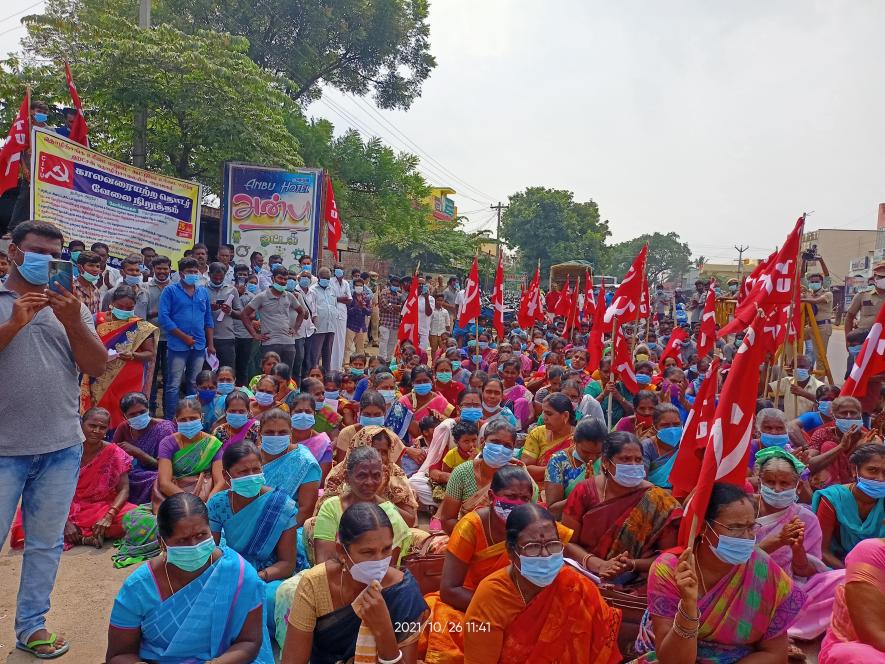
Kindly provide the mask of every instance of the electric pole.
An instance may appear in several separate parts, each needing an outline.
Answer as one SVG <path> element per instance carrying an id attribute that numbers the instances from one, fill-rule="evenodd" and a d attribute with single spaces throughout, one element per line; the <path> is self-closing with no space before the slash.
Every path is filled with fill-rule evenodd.
<path id="1" fill-rule="evenodd" d="M 741 282 L 742 278 L 743 265 L 742 258 L 743 253 L 749 249 L 749 246 L 742 246 L 736 246 L 734 247 L 738 254 L 738 281 Z"/>
<path id="2" fill-rule="evenodd" d="M 140 168 L 144 168 L 146 164 L 147 140 L 146 136 L 147 114 L 147 109 L 143 106 L 135 110 L 134 126 L 133 149 L 133 164 Z M 138 27 L 141 29 L 150 29 L 151 19 L 151 0 L 140 0 L 139 6 Z"/>
<path id="3" fill-rule="evenodd" d="M 489 209 L 496 210 L 497 214 L 496 241 L 497 239 L 496 258 L 496 265 L 498 261 L 499 263 L 502 250 L 500 235 L 501 227 L 501 211 L 508 208 L 509 206 L 504 205 L 499 201 L 497 205 L 491 205 Z"/>

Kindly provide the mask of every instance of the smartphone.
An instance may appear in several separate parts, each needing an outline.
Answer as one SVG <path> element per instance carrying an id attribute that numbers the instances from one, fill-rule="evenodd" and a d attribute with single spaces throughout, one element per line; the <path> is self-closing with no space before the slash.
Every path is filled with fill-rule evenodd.
<path id="1" fill-rule="evenodd" d="M 49 263 L 49 288 L 58 292 L 60 292 L 56 284 L 58 284 L 70 293 L 73 293 L 73 263 L 69 261 L 59 260 L 51 260 Z"/>

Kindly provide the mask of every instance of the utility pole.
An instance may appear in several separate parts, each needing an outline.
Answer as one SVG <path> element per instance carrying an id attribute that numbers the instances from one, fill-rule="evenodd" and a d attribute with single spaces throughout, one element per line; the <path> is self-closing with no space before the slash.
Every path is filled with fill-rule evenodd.
<path id="1" fill-rule="evenodd" d="M 147 140 L 146 136 L 147 116 L 147 110 L 143 106 L 135 110 L 133 148 L 133 164 L 138 167 L 144 168 L 146 164 Z M 141 29 L 150 29 L 151 21 L 151 0 L 140 0 L 139 6 L 138 27 Z"/>
<path id="2" fill-rule="evenodd" d="M 491 205 L 489 209 L 496 210 L 497 214 L 496 241 L 497 239 L 496 258 L 496 265 L 500 260 L 500 256 L 502 251 L 502 247 L 500 238 L 501 224 L 501 214 L 502 210 L 508 209 L 509 206 L 504 205 L 499 201 L 497 205 Z"/>
<path id="3" fill-rule="evenodd" d="M 736 246 L 733 248 L 739 253 L 738 260 L 738 281 L 741 282 L 742 278 L 743 265 L 742 258 L 743 253 L 749 249 L 749 246 Z"/>

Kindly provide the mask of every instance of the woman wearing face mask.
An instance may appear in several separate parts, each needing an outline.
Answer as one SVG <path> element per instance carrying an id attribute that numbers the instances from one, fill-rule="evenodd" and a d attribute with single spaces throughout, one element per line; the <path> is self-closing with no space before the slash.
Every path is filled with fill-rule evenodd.
<path id="1" fill-rule="evenodd" d="M 410 375 L 412 387 L 412 392 L 400 398 L 400 404 L 407 408 L 412 415 L 408 430 L 410 437 L 415 438 L 421 435 L 418 423 L 424 416 L 437 414 L 443 418 L 451 416 L 455 410 L 453 405 L 445 397 L 434 390 L 433 374 L 427 365 L 420 365 L 413 368 Z"/>
<path id="2" fill-rule="evenodd" d="M 342 418 L 336 409 L 326 404 L 324 383 L 320 378 L 308 377 L 301 384 L 301 394 L 310 394 L 314 400 L 315 423 L 314 428 L 317 432 L 327 433 L 332 441 L 336 438 L 342 425 Z"/>
<path id="3" fill-rule="evenodd" d="M 449 404 L 457 404 L 460 393 L 465 389 L 464 385 L 453 379 L 453 368 L 450 361 L 443 357 L 436 360 L 433 365 L 434 375 L 433 390 L 444 397 Z"/>
<path id="4" fill-rule="evenodd" d="M 110 312 L 101 312 L 96 315 L 96 332 L 109 353 L 106 372 L 97 378 L 84 374 L 81 383 L 81 413 L 94 406 L 105 408 L 111 415 L 110 427 L 113 431 L 126 420 L 119 406 L 119 400 L 125 395 L 135 391 L 150 395 L 156 352 L 156 343 L 159 339 L 159 328 L 134 316 L 136 294 L 130 286 L 122 285 L 114 290 Z"/>
<path id="5" fill-rule="evenodd" d="M 453 347 L 446 350 L 444 356 L 451 363 L 453 375 L 453 380 L 467 387 L 469 386 L 470 376 L 470 371 L 463 367 L 461 350 L 456 347 Z"/>
<path id="6" fill-rule="evenodd" d="M 856 477 L 850 459 L 851 454 L 858 446 L 871 442 L 881 443 L 882 439 L 863 426 L 861 403 L 853 397 L 846 396 L 835 399 L 832 406 L 833 421 L 818 428 L 812 436 L 809 448 L 818 454 L 808 459 L 808 466 L 812 476 L 829 474 L 830 484 L 848 484 Z"/>
<path id="7" fill-rule="evenodd" d="M 562 523 L 575 531 L 574 540 L 583 567 L 607 580 L 617 579 L 620 585 L 634 584 L 646 575 L 657 554 L 676 544 L 677 523 L 681 515 L 680 505 L 669 492 L 647 482 L 641 444 L 634 435 L 622 432 L 612 432 L 607 436 L 602 450 L 601 474 L 590 477 L 576 486 L 569 497 L 563 510 Z"/>
<path id="8" fill-rule="evenodd" d="M 288 406 L 277 399 L 277 385 L 272 376 L 264 376 L 256 383 L 254 395 L 250 410 L 253 417 L 258 418 L 264 413 L 274 409 L 279 409 L 288 412 Z"/>
<path id="9" fill-rule="evenodd" d="M 654 438 L 656 434 L 653 418 L 654 409 L 659 405 L 659 399 L 656 393 L 646 390 L 643 386 L 632 398 L 634 414 L 620 419 L 615 427 L 616 431 L 631 433 L 641 440 Z"/>
<path id="10" fill-rule="evenodd" d="M 250 399 L 242 390 L 236 390 L 224 396 L 223 408 L 224 415 L 213 430 L 212 434 L 222 442 L 222 452 L 231 445 L 242 442 L 247 441 L 257 445 L 259 441 L 260 429 L 259 420 L 251 415 L 250 408 Z"/>
<path id="11" fill-rule="evenodd" d="M 139 505 L 149 502 L 152 488 L 157 476 L 158 463 L 157 458 L 159 446 L 162 439 L 175 433 L 175 424 L 165 419 L 152 418 L 149 411 L 149 401 L 143 393 L 133 392 L 121 397 L 119 408 L 126 420 L 114 431 L 113 443 L 117 445 L 133 458 L 132 467 L 129 474 L 129 485 L 130 499 L 134 504 Z"/>
<path id="12" fill-rule="evenodd" d="M 510 565 L 491 574 L 479 583 L 466 612 L 464 642 L 465 664 L 514 664 L 555 661 L 564 664 L 592 663 L 613 664 L 622 661 L 617 641 L 620 612 L 609 607 L 602 598 L 595 583 L 571 567 L 562 565 L 564 544 L 553 516 L 546 510 L 534 504 L 526 504 L 514 508 L 506 520 L 506 548 Z"/>
<path id="13" fill-rule="evenodd" d="M 543 481 L 548 464 L 553 454 L 570 448 L 574 445 L 572 437 L 575 423 L 574 407 L 569 397 L 560 393 L 556 393 L 547 397 L 542 406 L 544 424 L 536 427 L 529 432 L 524 444 L 521 460 L 525 463 L 532 478 L 537 481 Z"/>
<path id="14" fill-rule="evenodd" d="M 333 496 L 342 495 L 347 489 L 346 458 L 360 447 L 373 447 L 380 455 L 384 464 L 384 475 L 383 482 L 379 490 L 379 495 L 393 503 L 410 527 L 417 523 L 417 503 L 404 472 L 397 462 L 403 454 L 404 446 L 401 440 L 386 428 L 375 426 L 364 426 L 354 437 L 344 462 L 333 467 L 326 480 L 323 501 Z"/>
<path id="15" fill-rule="evenodd" d="M 503 385 L 503 405 L 514 413 L 521 429 L 526 429 L 535 418 L 534 405 L 533 407 L 534 395 L 522 384 L 517 382 L 520 377 L 520 362 L 515 359 L 507 359 L 500 364 L 500 375 Z"/>
<path id="16" fill-rule="evenodd" d="M 289 625 L 282 654 L 282 664 L 331 664 L 341 661 L 353 661 L 358 650 L 357 660 L 410 664 L 416 663 L 416 646 L 427 609 L 418 585 L 410 573 L 391 566 L 394 543 L 393 529 L 389 517 L 380 506 L 361 502 L 346 508 L 340 519 L 334 556 L 305 573 L 299 584 L 288 620 Z"/>
<path id="17" fill-rule="evenodd" d="M 823 385 L 818 387 L 815 393 L 817 406 L 814 410 L 804 413 L 792 421 L 790 428 L 798 430 L 810 437 L 817 429 L 825 424 L 833 422 L 832 411 L 833 402 L 839 395 L 839 388 L 831 385 Z"/>
<path id="18" fill-rule="evenodd" d="M 678 409 L 670 403 L 660 403 L 654 407 L 652 418 L 654 435 L 642 441 L 643 456 L 648 467 L 648 478 L 651 483 L 662 488 L 671 489 L 672 485 L 669 480 L 670 473 L 675 461 L 683 430 L 682 421 Z"/>
<path id="19" fill-rule="evenodd" d="M 363 393 L 360 399 L 359 406 L 360 415 L 357 423 L 344 427 L 338 435 L 335 442 L 335 456 L 336 462 L 342 461 L 350 447 L 354 437 L 364 426 L 386 426 L 386 416 L 388 405 L 384 396 L 378 391 L 371 389 Z"/>
<path id="20" fill-rule="evenodd" d="M 586 479 L 599 472 L 599 460 L 608 431 L 603 420 L 594 418 L 585 418 L 578 423 L 574 430 L 573 443 L 569 448 L 552 454 L 546 468 L 545 478 L 545 498 L 550 510 L 557 518 L 561 518 L 567 500 L 574 488 Z"/>
<path id="21" fill-rule="evenodd" d="M 792 448 L 787 426 L 787 419 L 783 411 L 776 408 L 763 408 L 757 412 L 755 423 L 756 430 L 758 437 L 750 441 L 750 468 L 755 462 L 755 455 L 759 450 L 771 447 L 778 447 L 791 452 Z"/>
<path id="22" fill-rule="evenodd" d="M 495 377 L 488 377 L 485 381 L 482 387 L 482 405 L 483 413 L 482 422 L 487 423 L 494 420 L 502 420 L 514 427 L 519 427 L 519 422 L 512 411 L 503 404 L 504 385 L 502 379 Z"/>
<path id="23" fill-rule="evenodd" d="M 276 590 L 283 580 L 292 576 L 296 568 L 296 550 L 299 506 L 284 492 L 267 486 L 258 449 L 251 442 L 241 442 L 226 448 L 222 458 L 225 477 L 229 488 L 218 493 L 209 500 L 207 507 L 211 532 L 216 544 L 220 543 L 223 532 L 227 547 L 237 552 L 254 568 L 265 585 L 264 599 L 266 620 L 272 634 Z"/>
<path id="24" fill-rule="evenodd" d="M 616 425 L 624 416 L 633 414 L 633 407 L 632 402 L 633 396 L 622 382 L 614 378 L 611 369 L 611 358 L 603 358 L 599 364 L 599 379 L 588 383 L 585 392 L 596 399 L 608 419 L 609 400 L 613 400 L 611 407 L 611 419 L 608 423 L 610 427 Z"/>
<path id="25" fill-rule="evenodd" d="M 126 664 L 143 660 L 157 662 L 209 661 L 221 657 L 231 664 L 274 664 L 271 645 L 262 621 L 265 585 L 251 565 L 231 548 L 219 549 L 212 537 L 206 505 L 198 497 L 188 494 L 177 494 L 165 500 L 157 511 L 157 526 L 163 554 L 136 569 L 125 581 L 116 598 L 110 619 L 106 660 L 110 664 Z M 225 616 L 226 629 L 216 628 L 220 616 Z"/>
<path id="26" fill-rule="evenodd" d="M 196 395 L 200 402 L 203 415 L 202 422 L 204 430 L 211 431 L 219 418 L 223 416 L 223 407 L 216 407 L 217 401 L 217 383 L 215 373 L 210 370 L 202 370 L 197 375 L 195 379 Z"/>
<path id="27" fill-rule="evenodd" d="M 313 514 L 322 477 L 322 470 L 310 450 L 298 441 L 297 435 L 305 433 L 291 425 L 296 415 L 291 416 L 280 410 L 274 409 L 264 414 L 261 419 L 260 430 L 260 457 L 267 486 L 280 490 L 291 498 L 298 507 L 297 522 L 300 527 Z M 305 395 L 305 402 L 296 402 L 300 412 L 304 412 L 301 407 L 310 406 L 309 397 Z"/>
<path id="28" fill-rule="evenodd" d="M 215 387 L 216 395 L 214 403 L 216 415 L 215 419 L 219 419 L 223 417 L 225 413 L 225 403 L 227 396 L 236 390 L 242 391 L 250 400 L 255 397 L 253 392 L 246 387 L 236 387 L 236 374 L 233 368 L 228 366 L 220 366 L 215 375 Z"/>
<path id="29" fill-rule="evenodd" d="M 467 514 L 458 522 L 448 541 L 439 591 L 426 595 L 425 599 L 431 609 L 431 624 L 423 634 L 418 654 L 426 661 L 448 664 L 464 661 L 464 614 L 480 582 L 495 571 L 506 568 L 510 561 L 505 545 L 507 518 L 513 508 L 531 501 L 533 493 L 533 482 L 522 467 L 507 465 L 498 470 L 493 477 L 489 493 L 489 505 Z M 557 530 L 563 543 L 568 543 L 572 532 L 557 523 Z"/>
<path id="30" fill-rule="evenodd" d="M 195 397 L 186 397 L 178 402 L 175 414 L 177 433 L 164 438 L 160 443 L 158 453 L 158 475 L 152 494 L 154 513 L 165 498 L 181 492 L 192 493 L 205 502 L 213 495 L 225 487 L 221 461 L 221 441 L 202 430 L 202 411 L 200 401 Z"/>
<path id="31" fill-rule="evenodd" d="M 822 560 L 822 533 L 817 517 L 808 507 L 798 503 L 797 487 L 805 467 L 796 457 L 778 447 L 770 447 L 756 454 L 756 473 L 760 479 L 760 491 L 757 500 L 757 522 L 761 525 L 757 535 L 759 546 L 790 576 L 805 595 L 803 610 L 788 632 L 791 637 L 807 640 L 815 639 L 823 633 L 831 618 L 835 588 L 845 579 L 842 570 L 831 570 Z"/>
<path id="32" fill-rule="evenodd" d="M 659 661 L 675 664 L 688 664 L 697 661 L 731 664 L 746 661 L 776 663 L 785 661 L 788 644 L 787 629 L 802 607 L 802 595 L 785 572 L 756 545 L 756 513 L 752 500 L 741 488 L 730 484 L 718 483 L 713 486 L 705 517 L 693 546 L 684 550 L 681 555 L 671 552 L 662 553 L 651 567 L 648 585 L 648 609 L 637 646 L 645 655 L 639 662 Z"/>
<path id="33" fill-rule="evenodd" d="M 815 492 L 812 502 L 812 508 L 816 513 L 822 529 L 822 549 L 824 562 L 834 568 L 843 568 L 845 557 L 861 540 L 876 537 L 885 537 L 885 457 L 885 447 L 878 443 L 861 445 L 853 451 L 849 460 L 854 474 L 854 481 L 844 484 L 835 484 Z"/>
<path id="34" fill-rule="evenodd" d="M 301 393 L 292 402 L 291 418 L 292 438 L 294 443 L 305 448 L 321 467 L 323 482 L 331 469 L 333 463 L 332 442 L 329 434 L 317 431 L 317 415 L 312 395 Z"/>
<path id="35" fill-rule="evenodd" d="M 480 453 L 469 463 L 462 464 L 452 472 L 446 487 L 445 498 L 438 512 L 438 516 L 446 533 L 451 534 L 459 519 L 464 515 L 488 504 L 488 494 L 492 479 L 498 469 L 508 464 L 524 467 L 523 463 L 513 458 L 513 453 L 516 443 L 516 429 L 505 420 L 495 419 L 485 425 L 481 433 L 482 444 Z"/>

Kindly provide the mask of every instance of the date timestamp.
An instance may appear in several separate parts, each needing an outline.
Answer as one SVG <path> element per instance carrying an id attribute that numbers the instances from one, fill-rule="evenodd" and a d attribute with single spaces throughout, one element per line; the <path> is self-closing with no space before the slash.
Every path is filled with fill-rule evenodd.
<path id="1" fill-rule="evenodd" d="M 425 624 L 415 621 L 411 622 L 394 622 L 393 625 L 395 633 L 414 633 L 419 631 L 423 628 L 435 633 L 491 633 L 491 623 L 484 622 L 468 621 L 463 623 L 447 621 L 448 622 L 429 621 Z"/>

